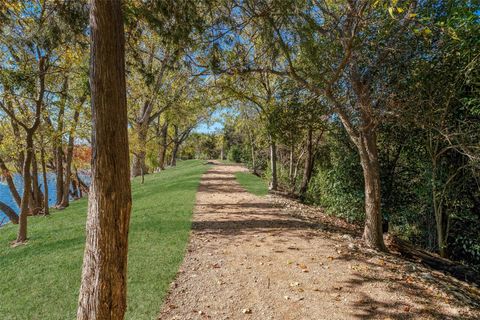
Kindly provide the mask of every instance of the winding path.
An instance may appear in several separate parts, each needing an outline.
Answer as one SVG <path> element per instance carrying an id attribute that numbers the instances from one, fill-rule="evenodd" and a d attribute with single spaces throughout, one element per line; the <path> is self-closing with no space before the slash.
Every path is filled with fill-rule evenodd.
<path id="1" fill-rule="evenodd" d="M 198 191 L 191 236 L 185 259 L 165 301 L 159 319 L 322 319 L 474 319 L 469 308 L 438 293 L 439 287 L 430 288 L 433 284 L 419 276 L 422 271 L 407 263 L 400 263 L 389 255 L 382 257 L 359 248 L 353 238 L 344 232 L 315 222 L 290 216 L 289 209 L 278 205 L 269 197 L 258 197 L 248 193 L 236 182 L 234 172 L 246 170 L 242 167 L 216 163 L 203 177 Z"/>

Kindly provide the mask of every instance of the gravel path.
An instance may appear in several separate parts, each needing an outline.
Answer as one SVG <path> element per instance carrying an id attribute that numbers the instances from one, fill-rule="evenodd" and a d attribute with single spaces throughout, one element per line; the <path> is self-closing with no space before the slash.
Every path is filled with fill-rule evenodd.
<path id="1" fill-rule="evenodd" d="M 440 275 L 390 255 L 383 255 L 361 248 L 360 242 L 347 230 L 291 215 L 288 206 L 280 205 L 270 197 L 258 197 L 246 192 L 236 181 L 234 175 L 235 171 L 245 171 L 243 167 L 216 163 L 203 177 L 197 196 L 191 236 L 185 259 L 165 301 L 159 319 L 363 319 L 476 319 L 480 314 L 475 308 L 450 294 L 448 288 L 451 284 Z M 459 285 L 459 293 L 465 295 L 468 290 Z"/>

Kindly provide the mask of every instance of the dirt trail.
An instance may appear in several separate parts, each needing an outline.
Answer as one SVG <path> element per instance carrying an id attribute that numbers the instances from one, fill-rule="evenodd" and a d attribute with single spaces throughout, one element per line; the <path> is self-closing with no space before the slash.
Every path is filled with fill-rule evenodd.
<path id="1" fill-rule="evenodd" d="M 407 262 L 401 263 L 391 255 L 380 256 L 359 247 L 358 240 L 349 235 L 347 230 L 306 219 L 293 217 L 285 206 L 280 206 L 270 197 L 258 197 L 248 193 L 235 181 L 234 172 L 246 170 L 240 166 L 223 165 L 217 163 L 203 176 L 197 197 L 197 203 L 193 221 L 193 227 L 186 257 L 161 311 L 159 319 L 380 319 L 475 319 L 480 315 L 470 306 L 451 296 L 447 291 L 449 284 L 439 275 Z M 459 294 L 465 295 L 467 291 L 460 287 Z"/>

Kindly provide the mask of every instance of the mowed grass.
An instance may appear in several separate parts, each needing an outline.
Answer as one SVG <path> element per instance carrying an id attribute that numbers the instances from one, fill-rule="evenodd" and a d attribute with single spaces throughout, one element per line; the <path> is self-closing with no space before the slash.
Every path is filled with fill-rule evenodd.
<path id="1" fill-rule="evenodd" d="M 241 185 L 243 187 L 249 192 L 256 195 L 261 196 L 267 195 L 268 193 L 268 188 L 267 184 L 264 180 L 257 176 L 250 173 L 244 172 L 236 172 L 235 175 L 237 180 Z"/>
<path id="2" fill-rule="evenodd" d="M 83 199 L 71 203 L 70 207 L 62 211 L 53 211 L 49 217 L 29 217 L 29 243 L 25 246 L 10 249 L 9 242 L 15 239 L 17 226 L 10 225 L 0 228 L 0 319 L 42 320 L 67 319 L 75 319 L 83 255 L 87 201 Z M 132 182 L 133 208 L 130 227 L 128 281 L 128 302 L 127 319 L 156 319 L 168 287 L 174 277 L 183 258 L 191 225 L 191 217 L 195 201 L 195 196 L 202 173 L 209 168 L 201 161 L 181 161 L 176 168 L 172 168 L 160 173 L 145 176 L 145 184 L 141 185 L 138 178 Z"/>

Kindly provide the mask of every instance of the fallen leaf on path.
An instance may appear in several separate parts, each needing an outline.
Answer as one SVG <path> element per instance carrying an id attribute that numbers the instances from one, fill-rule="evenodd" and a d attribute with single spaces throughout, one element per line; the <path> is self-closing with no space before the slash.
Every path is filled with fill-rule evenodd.
<path id="1" fill-rule="evenodd" d="M 302 263 L 299 264 L 297 264 L 298 267 L 304 270 L 309 268 L 304 264 Z"/>
<path id="2" fill-rule="evenodd" d="M 248 308 L 244 309 L 242 309 L 242 313 L 245 314 L 251 314 L 252 312 L 252 310 Z"/>

